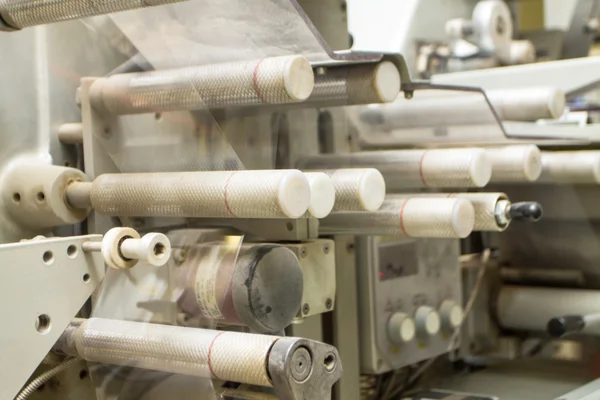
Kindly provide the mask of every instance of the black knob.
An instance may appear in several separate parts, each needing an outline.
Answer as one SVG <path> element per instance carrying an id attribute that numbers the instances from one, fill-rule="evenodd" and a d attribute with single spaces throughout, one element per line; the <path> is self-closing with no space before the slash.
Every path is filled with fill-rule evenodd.
<path id="1" fill-rule="evenodd" d="M 560 338 L 573 333 L 581 332 L 585 326 L 585 322 L 582 316 L 572 315 L 567 316 L 557 317 L 550 320 L 547 325 L 547 332 L 551 337 L 556 338 Z"/>
<path id="2" fill-rule="evenodd" d="M 543 210 L 540 204 L 536 202 L 520 202 L 514 203 L 510 206 L 509 213 L 512 220 L 530 221 L 534 222 L 539 220 L 542 216 Z"/>

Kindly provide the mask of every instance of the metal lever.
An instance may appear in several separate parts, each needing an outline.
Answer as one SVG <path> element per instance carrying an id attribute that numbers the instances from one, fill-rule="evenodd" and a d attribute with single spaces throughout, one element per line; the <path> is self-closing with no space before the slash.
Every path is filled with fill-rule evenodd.
<path id="1" fill-rule="evenodd" d="M 527 221 L 533 222 L 537 221 L 542 217 L 543 211 L 542 207 L 539 203 L 535 202 L 518 202 L 511 205 L 508 211 L 510 218 L 514 220 Z"/>

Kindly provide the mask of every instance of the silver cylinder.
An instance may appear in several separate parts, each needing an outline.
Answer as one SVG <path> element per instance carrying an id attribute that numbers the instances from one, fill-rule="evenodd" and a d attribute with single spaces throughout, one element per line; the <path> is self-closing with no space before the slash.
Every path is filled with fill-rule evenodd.
<path id="1" fill-rule="evenodd" d="M 92 318 L 67 328 L 57 343 L 58 350 L 87 361 L 135 367 L 159 371 L 203 377 L 270 387 L 272 386 L 268 371 L 269 352 L 279 337 L 275 336 L 219 331 L 97 318 Z"/>
<path id="2" fill-rule="evenodd" d="M 314 75 L 310 63 L 302 56 L 283 56 L 258 60 L 189 67 L 169 70 L 122 74 L 97 79 L 90 88 L 90 100 L 93 107 L 97 110 L 120 115 L 127 114 L 211 108 L 218 108 L 267 104 L 281 104 L 305 101 L 312 92 L 314 85 Z"/>
<path id="3" fill-rule="evenodd" d="M 483 187 L 489 182 L 492 172 L 491 164 L 484 149 L 477 148 L 409 150 L 361 152 L 342 155 L 317 155 L 304 158 L 299 161 L 298 166 L 304 169 L 370 168 L 377 168 L 384 177 L 387 190 L 391 190 L 411 188 L 444 188 Z"/>
<path id="4" fill-rule="evenodd" d="M 17 29 L 69 20 L 77 19 L 99 15 L 108 14 L 123 11 L 179 2 L 180 0 L 64 0 L 58 1 L 54 0 L 0 0 L 0 14 L 1 18 L 10 28 Z"/>
<path id="5" fill-rule="evenodd" d="M 598 304 L 600 304 L 600 291 L 594 290 L 572 289 L 562 289 L 520 286 L 503 286 L 499 293 L 497 300 L 497 317 L 501 326 L 508 329 L 531 331 L 545 331 L 547 324 L 552 318 L 567 315 L 584 315 L 598 313 Z"/>
<path id="6" fill-rule="evenodd" d="M 473 207 L 469 201 L 462 199 L 434 198 L 412 198 L 397 200 L 386 200 L 378 211 L 372 212 L 340 212 L 332 214 L 320 221 L 319 231 L 323 234 L 383 235 L 432 238 L 464 238 L 470 234 L 474 225 L 474 212 Z"/>
<path id="7" fill-rule="evenodd" d="M 168 217 L 230 218 L 299 218 L 308 210 L 311 193 L 309 183 L 304 174 L 297 170 L 270 170 L 248 171 L 236 171 L 153 173 L 111 174 L 101 175 L 94 180 L 90 193 L 90 202 L 95 211 L 101 214 L 111 216 Z"/>
<path id="8" fill-rule="evenodd" d="M 595 185 L 600 183 L 600 151 L 555 151 L 557 152 L 544 151 L 542 154 L 542 162 L 543 170 L 539 182 L 546 183 L 579 184 L 591 184 Z"/>

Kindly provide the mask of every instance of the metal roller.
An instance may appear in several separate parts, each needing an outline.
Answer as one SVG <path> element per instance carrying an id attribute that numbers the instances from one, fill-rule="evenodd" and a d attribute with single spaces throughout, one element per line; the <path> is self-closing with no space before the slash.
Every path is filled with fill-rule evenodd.
<path id="1" fill-rule="evenodd" d="M 0 30 L 14 30 L 34 26 L 112 13 L 166 4 L 176 3 L 182 0 L 89 0 L 85 1 L 79 0 L 0 0 Z"/>
<path id="2" fill-rule="evenodd" d="M 371 168 L 357 168 L 355 169 L 347 169 L 327 170 L 321 171 L 330 177 L 333 183 L 335 190 L 335 202 L 333 207 L 333 211 L 377 211 L 385 199 L 385 181 L 382 175 L 377 169 Z"/>
<path id="3" fill-rule="evenodd" d="M 85 320 L 75 320 L 65 331 L 55 346 L 55 350 L 87 361 L 143 368 L 159 371 L 217 379 L 267 387 L 274 387 L 278 397 L 285 400 L 330 398 L 332 384 L 341 377 L 342 369 L 337 350 L 331 346 L 306 339 L 220 331 L 95 318 Z"/>
<path id="4" fill-rule="evenodd" d="M 19 224 L 26 227 L 36 229 L 50 228 L 63 225 L 68 225 L 80 222 L 87 217 L 89 210 L 89 205 L 85 205 L 76 209 L 65 203 L 65 193 L 69 185 L 74 182 L 85 182 L 89 180 L 83 172 L 77 169 L 50 165 L 17 165 L 7 172 L 5 177 L 2 196 L 5 207 L 12 218 Z"/>
<path id="5" fill-rule="evenodd" d="M 386 200 L 377 212 L 340 212 L 331 214 L 320 222 L 319 230 L 321 234 L 387 235 L 430 238 L 465 238 L 472 232 L 475 220 L 473 205 L 468 201 L 463 199 L 437 198 L 412 198 L 401 200 Z"/>
<path id="6" fill-rule="evenodd" d="M 303 275 L 299 260 L 293 252 L 284 246 L 269 244 L 244 244 L 238 252 L 228 252 L 220 245 L 213 242 L 206 243 L 187 246 L 183 260 L 179 261 L 177 267 L 174 271 L 179 287 L 183 288 L 177 300 L 180 309 L 192 318 L 219 324 L 248 326 L 254 331 L 260 333 L 271 333 L 280 331 L 291 323 L 301 306 L 303 293 Z M 189 236 L 184 229 L 173 239 L 177 242 Z"/>
<path id="7" fill-rule="evenodd" d="M 540 176 L 542 172 L 542 166 L 541 153 L 538 147 L 534 145 L 526 145 L 522 146 L 510 146 L 494 148 L 485 148 L 486 152 L 492 164 L 492 174 L 490 182 L 494 183 L 515 182 L 531 182 L 537 180 Z"/>
<path id="8" fill-rule="evenodd" d="M 336 199 L 336 190 L 333 181 L 327 174 L 320 172 L 309 172 L 304 174 L 309 182 L 311 193 L 310 204 L 308 208 L 307 216 L 311 216 L 317 218 L 322 218 L 328 215 L 333 209 Z"/>
<path id="9" fill-rule="evenodd" d="M 498 295 L 496 306 L 498 321 L 502 327 L 515 330 L 536 331 L 545 331 L 550 320 L 566 315 L 585 315 L 598 313 L 598 304 L 600 304 L 600 291 L 594 290 L 572 289 L 565 289 L 519 286 L 503 286 Z"/>
<path id="10" fill-rule="evenodd" d="M 395 100 L 400 92 L 401 80 L 398 68 L 390 60 L 374 64 L 362 64 L 334 67 L 320 67 L 316 69 L 315 78 L 315 87 L 307 103 L 323 103 L 329 106 L 338 105 L 349 105 L 379 103 L 389 103 Z"/>
<path id="11" fill-rule="evenodd" d="M 145 113 L 166 111 L 232 107 L 267 104 L 283 104 L 304 101 L 311 95 L 314 85 L 314 75 L 310 63 L 302 56 L 283 56 L 258 60 L 189 67 L 177 69 L 113 75 L 107 78 L 99 78 L 90 87 L 90 102 L 95 109 L 113 114 L 126 114 Z"/>
<path id="12" fill-rule="evenodd" d="M 365 168 L 370 167 L 378 169 L 384 177 L 387 190 L 391 190 L 411 188 L 442 188 L 483 187 L 489 182 L 492 172 L 492 167 L 485 150 L 478 148 L 411 150 L 360 152 L 344 155 L 317 155 L 304 158 L 299 161 L 298 167 L 305 169 Z"/>
<path id="13" fill-rule="evenodd" d="M 548 183 L 577 184 L 600 184 L 600 151 L 557 151 L 555 152 L 542 152 L 542 162 L 543 170 L 539 182 Z"/>
<path id="14" fill-rule="evenodd" d="M 304 174 L 297 170 L 269 170 L 247 171 L 236 171 L 154 173 L 104 174 L 96 178 L 93 183 L 70 185 L 66 192 L 67 202 L 72 206 L 78 208 L 88 204 L 98 213 L 110 216 L 167 217 L 229 218 L 298 218 L 305 214 L 309 206 L 311 193 L 309 183 Z"/>

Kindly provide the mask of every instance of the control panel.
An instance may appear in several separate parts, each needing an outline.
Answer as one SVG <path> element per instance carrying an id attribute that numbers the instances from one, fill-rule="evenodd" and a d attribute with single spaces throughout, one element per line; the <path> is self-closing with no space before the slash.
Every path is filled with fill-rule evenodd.
<path id="1" fill-rule="evenodd" d="M 402 367 L 445 353 L 451 348 L 451 337 L 462 321 L 461 292 L 459 264 L 459 241 L 454 239 L 418 239 L 399 237 L 371 237 L 358 238 L 356 242 L 359 298 L 359 319 L 361 347 L 361 368 L 363 373 L 376 374 Z"/>

